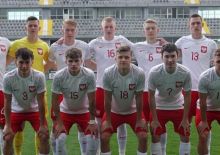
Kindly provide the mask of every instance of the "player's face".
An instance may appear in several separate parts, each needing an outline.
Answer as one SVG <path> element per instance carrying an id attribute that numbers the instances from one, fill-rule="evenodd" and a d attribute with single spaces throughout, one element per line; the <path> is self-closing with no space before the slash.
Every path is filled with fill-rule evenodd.
<path id="1" fill-rule="evenodd" d="M 116 56 L 116 60 L 118 67 L 118 68 L 123 70 L 124 69 L 130 69 L 131 57 L 131 52 L 129 51 L 125 52 L 119 53 L 117 51 Z"/>
<path id="2" fill-rule="evenodd" d="M 214 57 L 214 64 L 216 68 L 216 69 L 220 74 L 220 53 L 219 53 L 215 56 Z"/>
<path id="3" fill-rule="evenodd" d="M 67 58 L 66 61 L 66 63 L 68 67 L 69 72 L 73 75 L 77 75 L 79 73 L 81 64 L 82 64 L 82 59 L 80 58 L 73 58 L 75 59 L 71 58 Z"/>
<path id="4" fill-rule="evenodd" d="M 177 61 L 178 57 L 177 53 L 176 51 L 170 52 L 171 53 L 165 51 L 162 56 L 163 61 L 165 65 L 167 72 L 171 72 L 175 71 Z"/>
<path id="5" fill-rule="evenodd" d="M 25 77 L 29 76 L 31 68 L 33 61 L 34 60 L 30 59 L 25 60 L 20 57 L 18 57 L 15 61 L 16 65 L 18 69 L 18 71 L 20 76 Z"/>
<path id="6" fill-rule="evenodd" d="M 75 38 L 76 34 L 77 31 L 75 26 L 69 24 L 65 24 L 64 23 L 63 28 L 62 32 L 63 30 L 64 39 L 68 39 L 67 40 Z"/>
<path id="7" fill-rule="evenodd" d="M 103 34 L 105 39 L 113 39 L 116 31 L 116 26 L 115 22 L 106 22 L 106 21 L 102 23 L 102 28 Z"/>
<path id="8" fill-rule="evenodd" d="M 145 35 L 147 39 L 152 40 L 156 39 L 157 38 L 157 34 L 159 31 L 159 30 L 156 24 L 154 23 L 147 23 L 144 28 Z"/>
<path id="9" fill-rule="evenodd" d="M 26 29 L 28 37 L 29 36 L 34 36 L 38 35 L 39 29 L 40 31 L 39 21 L 38 20 L 34 20 L 32 21 L 28 21 L 26 25 Z"/>
<path id="10" fill-rule="evenodd" d="M 191 18 L 189 24 L 190 30 L 192 35 L 201 35 L 202 33 L 202 22 L 200 17 L 194 17 L 196 18 Z"/>

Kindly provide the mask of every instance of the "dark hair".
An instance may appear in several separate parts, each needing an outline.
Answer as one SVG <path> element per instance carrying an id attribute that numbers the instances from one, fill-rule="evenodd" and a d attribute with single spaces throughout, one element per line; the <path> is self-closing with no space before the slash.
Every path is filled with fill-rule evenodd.
<path id="1" fill-rule="evenodd" d="M 31 21 L 37 21 L 35 20 L 39 21 L 37 17 L 33 16 L 29 16 L 26 21 L 26 22 Z"/>
<path id="2" fill-rule="evenodd" d="M 82 58 L 82 51 L 80 49 L 76 48 L 72 48 L 68 49 L 65 53 L 66 60 L 68 58 L 76 59 L 79 58 Z"/>
<path id="3" fill-rule="evenodd" d="M 15 56 L 16 59 L 20 57 L 21 58 L 24 60 L 32 59 L 33 61 L 34 57 L 33 53 L 30 49 L 26 48 L 20 48 L 16 51 Z"/>
<path id="4" fill-rule="evenodd" d="M 164 52 L 167 52 L 170 53 L 175 51 L 178 55 L 178 50 L 175 44 L 171 43 L 170 43 L 163 45 L 161 51 L 162 56 Z"/>
<path id="5" fill-rule="evenodd" d="M 192 14 L 189 19 L 190 20 L 192 19 L 190 18 L 195 18 L 199 17 L 201 20 L 202 21 L 203 21 L 202 17 L 198 14 Z"/>
<path id="6" fill-rule="evenodd" d="M 119 47 L 116 51 L 117 53 L 130 52 L 131 52 L 131 48 L 127 45 L 123 45 Z"/>
<path id="7" fill-rule="evenodd" d="M 214 52 L 214 56 L 220 56 L 220 48 L 219 48 Z"/>

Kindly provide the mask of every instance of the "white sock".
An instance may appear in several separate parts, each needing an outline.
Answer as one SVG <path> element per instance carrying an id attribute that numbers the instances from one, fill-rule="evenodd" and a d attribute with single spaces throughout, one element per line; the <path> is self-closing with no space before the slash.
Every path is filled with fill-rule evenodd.
<path id="1" fill-rule="evenodd" d="M 147 155 L 146 151 L 145 153 L 142 153 L 138 151 L 137 150 L 137 155 Z"/>
<path id="2" fill-rule="evenodd" d="M 97 151 L 97 155 L 100 155 L 101 151 L 101 147 L 100 144 L 101 146 L 100 142 L 100 138 L 101 126 L 101 118 L 95 117 L 97 118 L 95 118 L 98 125 L 98 141 L 97 139 L 98 145 L 97 143 L 98 146 Z"/>
<path id="3" fill-rule="evenodd" d="M 57 154 L 56 153 L 56 140 L 54 135 L 51 131 L 50 138 L 52 149 L 53 155 Z"/>
<path id="4" fill-rule="evenodd" d="M 179 155 L 187 155 L 185 154 L 190 155 L 190 143 L 188 143 L 180 142 Z"/>
<path id="5" fill-rule="evenodd" d="M 162 155 L 166 155 L 166 151 L 167 137 L 167 133 L 163 133 L 160 137 L 160 141 L 161 145 Z"/>
<path id="6" fill-rule="evenodd" d="M 90 135 L 86 135 L 87 141 L 86 155 L 95 155 L 97 153 L 98 143 L 98 139 L 95 137 Z"/>
<path id="7" fill-rule="evenodd" d="M 84 132 L 78 132 L 78 139 L 80 146 L 81 155 L 87 154 L 86 153 L 87 141 L 86 134 L 85 136 Z"/>
<path id="8" fill-rule="evenodd" d="M 126 148 L 127 136 L 127 131 L 126 124 L 124 124 L 120 125 L 117 129 L 117 137 L 119 148 L 119 155 L 125 155 Z"/>
<path id="9" fill-rule="evenodd" d="M 3 155 L 3 143 L 4 145 L 3 138 L 3 129 L 0 128 L 0 147 L 2 155 Z"/>
<path id="10" fill-rule="evenodd" d="M 211 134 L 212 134 L 210 129 L 208 136 L 207 144 L 208 148 L 208 155 L 210 155 L 210 151 L 211 141 Z"/>
<path id="11" fill-rule="evenodd" d="M 154 155 L 162 155 L 161 147 L 161 143 L 159 142 L 157 143 L 152 143 L 151 146 L 151 154 Z"/>
<path id="12" fill-rule="evenodd" d="M 67 137 L 66 133 L 61 133 L 57 139 L 56 140 L 56 155 L 67 155 L 66 146 L 65 147 L 66 139 L 66 135 Z"/>
<path id="13" fill-rule="evenodd" d="M 111 152 L 102 153 L 101 151 L 100 155 L 111 155 Z"/>

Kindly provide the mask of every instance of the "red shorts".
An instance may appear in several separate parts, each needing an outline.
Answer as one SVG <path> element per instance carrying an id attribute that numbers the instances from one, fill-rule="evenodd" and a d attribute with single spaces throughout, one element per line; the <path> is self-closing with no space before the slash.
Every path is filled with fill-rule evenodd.
<path id="1" fill-rule="evenodd" d="M 15 133 L 19 131 L 22 131 L 23 129 L 23 122 L 28 121 L 29 121 L 36 133 L 39 129 L 40 125 L 40 117 L 39 112 L 35 112 L 21 113 L 15 113 L 11 112 L 11 126 L 14 133 L 15 131 Z M 46 123 L 45 125 L 47 125 Z"/>
<path id="2" fill-rule="evenodd" d="M 192 91 L 191 94 L 191 101 L 189 113 L 189 118 L 193 118 L 191 117 L 196 116 L 197 103 L 198 97 L 199 99 L 198 92 L 199 91 Z"/>
<path id="3" fill-rule="evenodd" d="M 150 109 L 148 99 L 148 92 L 144 92 L 143 95 L 143 111 L 145 118 L 147 122 L 150 120 Z"/>
<path id="4" fill-rule="evenodd" d="M 117 132 L 117 127 L 125 123 L 129 124 L 131 128 L 132 128 L 135 133 L 143 132 L 147 132 L 146 128 L 135 128 L 136 124 L 136 112 L 131 114 L 126 115 L 122 115 L 111 112 L 111 122 L 113 129 L 114 130 L 108 129 L 106 129 L 102 132 L 109 132 L 114 133 L 112 132 Z M 105 120 L 106 122 L 106 113 L 105 113 L 102 119 L 102 125 Z M 142 112 L 142 119 L 145 120 L 144 118 L 144 114 Z"/>
<path id="5" fill-rule="evenodd" d="M 105 109 L 104 108 L 104 89 L 97 87 L 96 94 L 96 117 L 102 118 L 104 114 Z"/>
<path id="6" fill-rule="evenodd" d="M 220 111 L 206 111 L 207 120 L 209 127 L 210 128 L 206 130 L 210 131 L 208 130 L 211 129 L 211 125 L 214 120 L 217 120 L 220 125 Z M 201 120 L 201 116 L 200 109 L 197 109 L 196 112 L 196 119 L 195 120 L 196 126 L 197 128 Z"/>
<path id="7" fill-rule="evenodd" d="M 4 126 L 5 124 L 4 110 L 4 95 L 2 91 L 0 91 L 0 126 Z"/>
<path id="8" fill-rule="evenodd" d="M 63 94 L 59 94 L 58 97 L 58 103 L 60 104 L 62 102 L 63 98 Z M 51 106 L 51 119 L 54 120 L 55 120 L 55 114 L 54 116 L 53 106 Z"/>
<path id="9" fill-rule="evenodd" d="M 89 113 L 79 114 L 69 114 L 61 112 L 60 111 L 60 115 L 63 122 L 63 124 L 66 130 L 66 133 L 69 134 L 70 128 L 71 128 L 74 123 L 75 125 L 75 123 L 79 125 L 82 130 L 85 134 L 90 134 L 90 133 L 89 129 L 88 131 L 86 131 L 88 124 L 88 123 L 90 119 L 90 115 Z M 56 124 L 54 124 L 53 128 L 55 128 Z"/>
<path id="10" fill-rule="evenodd" d="M 184 131 L 182 127 L 180 129 L 179 126 L 182 120 L 183 116 L 184 109 L 183 111 L 183 109 L 179 109 L 177 110 L 157 110 L 157 114 L 158 120 L 162 128 L 157 128 L 156 131 L 156 135 L 160 135 L 166 132 L 166 123 L 169 121 L 173 122 L 174 126 L 174 131 L 179 134 L 183 136 L 190 136 L 190 133 L 187 133 L 187 135 L 184 134 Z M 150 120 L 152 123 L 152 113 L 150 116 Z"/>

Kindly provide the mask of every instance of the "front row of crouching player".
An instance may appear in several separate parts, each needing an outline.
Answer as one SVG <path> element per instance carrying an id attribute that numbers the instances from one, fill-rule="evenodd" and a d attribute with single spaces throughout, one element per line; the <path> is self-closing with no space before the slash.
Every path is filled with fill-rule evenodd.
<path id="1" fill-rule="evenodd" d="M 98 137 L 99 131 L 101 142 L 101 155 L 111 155 L 110 143 L 110 139 L 113 133 L 117 131 L 117 127 L 125 123 L 129 124 L 135 133 L 138 139 L 138 144 L 137 155 L 147 155 L 147 124 L 143 112 L 143 92 L 145 84 L 145 74 L 143 70 L 131 63 L 132 52 L 129 46 L 122 46 L 117 49 L 116 56 L 116 63 L 105 70 L 103 80 L 105 111 L 102 121 L 101 130 L 98 130 L 98 126 L 95 120 L 95 92 L 96 88 L 94 72 L 82 66 L 82 53 L 79 49 L 75 48 L 68 49 L 65 54 L 67 67 L 60 70 L 56 73 L 52 85 L 52 104 L 54 116 L 52 133 L 56 139 L 55 150 L 55 155 L 66 155 L 67 151 L 65 145 L 66 137 L 74 123 L 78 124 L 86 136 L 87 140 L 86 155 L 96 155 L 99 142 Z M 161 155 L 160 135 L 166 132 L 166 124 L 169 120 L 173 122 L 175 132 L 179 134 L 180 140 L 179 155 L 190 155 L 190 145 L 189 141 L 190 131 L 190 126 L 188 118 L 188 113 L 190 108 L 191 78 L 190 70 L 182 65 L 177 63 L 178 57 L 178 52 L 177 47 L 173 44 L 167 44 L 162 47 L 161 53 L 162 63 L 151 68 L 148 81 L 150 113 L 150 129 L 152 137 L 151 151 L 152 155 Z M 12 146 L 14 135 L 22 129 L 22 125 L 24 121 L 29 121 L 40 139 L 40 155 L 44 155 L 49 154 L 49 135 L 44 106 L 44 94 L 46 90 L 44 74 L 31 68 L 34 58 L 32 52 L 26 48 L 17 49 L 15 61 L 17 68 L 4 75 L 3 83 L 5 118 L 5 124 L 3 132 L 4 140 L 4 155 L 13 155 L 13 150 Z M 196 115 L 196 126 L 198 130 L 199 137 L 198 150 L 198 155 L 204 155 L 208 154 L 207 142 L 212 120 L 220 121 L 220 48 L 214 54 L 214 66 L 201 74 L 199 81 L 199 94 L 198 107 Z"/>

